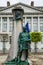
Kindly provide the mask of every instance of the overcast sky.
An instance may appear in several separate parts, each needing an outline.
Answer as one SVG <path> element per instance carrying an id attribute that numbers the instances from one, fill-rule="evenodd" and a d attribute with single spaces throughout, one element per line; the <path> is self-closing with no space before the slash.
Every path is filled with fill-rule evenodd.
<path id="1" fill-rule="evenodd" d="M 11 5 L 16 4 L 14 3 L 22 2 L 30 5 L 30 2 L 33 1 L 34 1 L 34 5 L 37 6 L 43 6 L 43 0 L 4 0 L 0 0 L 0 6 L 6 6 L 7 2 L 8 1 L 10 1 Z"/>

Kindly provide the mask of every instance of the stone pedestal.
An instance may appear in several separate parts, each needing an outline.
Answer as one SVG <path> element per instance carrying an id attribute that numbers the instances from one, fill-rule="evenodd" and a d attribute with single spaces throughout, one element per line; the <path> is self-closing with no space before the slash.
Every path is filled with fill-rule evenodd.
<path id="1" fill-rule="evenodd" d="M 9 59 L 7 60 L 11 60 L 15 58 L 16 56 L 17 58 L 18 46 L 18 41 L 19 33 L 22 32 L 22 23 L 23 11 L 24 13 L 23 9 L 16 7 L 18 8 L 16 8 L 12 10 L 13 16 L 13 21 L 14 19 L 13 24 L 13 29 L 12 36 L 11 45 L 9 53 Z M 18 15 L 18 16 L 17 17 L 17 15 Z"/>

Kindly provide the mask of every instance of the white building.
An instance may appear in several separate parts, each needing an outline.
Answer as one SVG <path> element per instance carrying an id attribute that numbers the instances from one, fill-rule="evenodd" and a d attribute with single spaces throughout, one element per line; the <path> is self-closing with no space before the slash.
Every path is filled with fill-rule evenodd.
<path id="1" fill-rule="evenodd" d="M 8 51 L 10 47 L 10 43 L 12 34 L 13 22 L 13 18 L 12 9 L 14 9 L 16 7 L 22 7 L 24 10 L 23 20 L 23 24 L 27 23 L 25 22 L 28 21 L 30 28 L 31 32 L 35 31 L 40 32 L 42 32 L 42 40 L 40 44 L 40 41 L 37 45 L 37 49 L 38 47 L 42 52 L 43 46 L 43 7 L 38 7 L 34 6 L 34 1 L 33 3 L 32 1 L 30 6 L 22 3 L 20 3 L 10 6 L 10 2 L 7 2 L 7 7 L 0 7 L 0 53 L 4 53 L 3 52 L 7 53 L 7 51 Z M 31 47 L 33 50 L 34 48 L 34 44 L 32 42 Z"/>

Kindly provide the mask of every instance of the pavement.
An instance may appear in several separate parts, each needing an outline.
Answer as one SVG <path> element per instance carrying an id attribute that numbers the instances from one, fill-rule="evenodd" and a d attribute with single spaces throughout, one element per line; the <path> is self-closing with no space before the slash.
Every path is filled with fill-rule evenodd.
<path id="1" fill-rule="evenodd" d="M 1 53 L 0 58 L 0 65 L 2 65 L 6 60 L 8 55 L 7 54 L 3 55 L 5 54 L 2 55 Z"/>
<path id="2" fill-rule="evenodd" d="M 43 54 L 30 54 L 30 56 L 29 57 L 32 62 L 32 65 L 43 65 Z"/>
<path id="3" fill-rule="evenodd" d="M 43 65 L 43 54 L 31 54 L 33 53 L 29 54 L 29 58 L 32 62 L 32 65 Z M 0 58 L 0 65 L 2 65 L 6 60 L 8 56 L 8 54 L 2 55 L 1 53 Z"/>

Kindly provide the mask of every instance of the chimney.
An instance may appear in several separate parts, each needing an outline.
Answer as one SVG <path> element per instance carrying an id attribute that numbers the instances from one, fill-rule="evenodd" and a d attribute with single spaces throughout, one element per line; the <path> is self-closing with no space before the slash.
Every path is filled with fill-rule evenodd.
<path id="1" fill-rule="evenodd" d="M 31 6 L 34 6 L 34 1 L 31 1 Z"/>
<path id="2" fill-rule="evenodd" d="M 10 6 L 10 2 L 8 0 L 7 3 L 7 7 Z"/>

